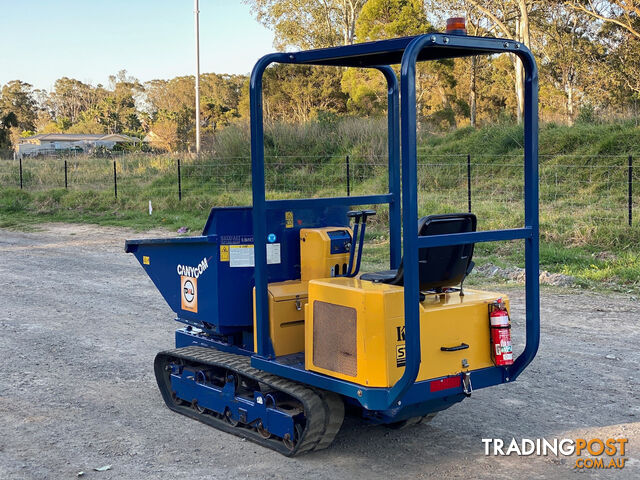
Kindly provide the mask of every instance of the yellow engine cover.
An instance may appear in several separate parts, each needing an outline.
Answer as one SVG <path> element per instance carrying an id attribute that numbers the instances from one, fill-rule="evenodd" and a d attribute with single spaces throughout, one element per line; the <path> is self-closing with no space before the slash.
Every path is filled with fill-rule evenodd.
<path id="1" fill-rule="evenodd" d="M 305 307 L 305 365 L 307 369 L 370 387 L 390 387 L 400 378 L 404 370 L 405 359 L 403 287 L 349 278 L 339 277 L 309 281 L 308 287 L 308 303 Z M 425 380 L 492 366 L 488 310 L 488 304 L 502 297 L 508 307 L 507 296 L 497 293 L 465 289 L 465 295 L 461 297 L 458 292 L 443 294 L 428 294 L 420 306 L 421 346 L 421 364 L 417 381 Z M 441 351 L 441 347 L 454 347 L 464 343 L 470 346 L 466 349 L 457 351 Z M 469 366 L 463 368 L 463 359 Z"/>

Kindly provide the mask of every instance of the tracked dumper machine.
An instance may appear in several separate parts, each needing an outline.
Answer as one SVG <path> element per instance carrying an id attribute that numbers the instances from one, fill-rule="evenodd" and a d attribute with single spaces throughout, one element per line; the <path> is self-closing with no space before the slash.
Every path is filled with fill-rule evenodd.
<path id="1" fill-rule="evenodd" d="M 274 53 L 261 58 L 252 71 L 250 88 L 253 207 L 212 208 L 201 237 L 126 241 L 125 251 L 133 253 L 183 325 L 176 333 L 176 348 L 157 354 L 154 373 L 166 405 L 177 412 L 290 456 L 328 447 L 340 429 L 346 411 L 370 423 L 402 426 L 417 423 L 471 395 L 472 390 L 514 381 L 534 358 L 539 341 L 537 122 L 537 66 L 529 49 L 517 42 L 503 39 L 472 37 L 454 31 L 294 53 Z M 468 213 L 418 217 L 416 145 L 416 62 L 507 52 L 521 58 L 526 72 L 524 122 L 524 226 L 512 229 L 477 231 L 475 215 Z M 388 193 L 346 197 L 266 200 L 263 134 L 262 79 L 265 69 L 272 63 L 369 68 L 380 70 L 388 84 Z M 509 302 L 504 294 L 464 288 L 462 283 L 473 267 L 474 243 L 523 240 L 526 260 L 526 344 L 517 357 L 511 352 Z M 376 212 L 356 209 L 377 204 L 389 205 L 389 271 L 360 273 L 367 220 Z M 391 66 L 400 63 L 400 82 Z"/>

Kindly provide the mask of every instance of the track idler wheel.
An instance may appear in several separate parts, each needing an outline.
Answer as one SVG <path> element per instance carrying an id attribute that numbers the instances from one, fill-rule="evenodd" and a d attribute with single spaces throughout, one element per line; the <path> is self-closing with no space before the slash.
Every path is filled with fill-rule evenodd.
<path id="1" fill-rule="evenodd" d="M 300 424 L 295 424 L 294 429 L 294 438 L 292 439 L 289 433 L 285 434 L 284 438 L 282 439 L 283 443 L 288 450 L 293 451 L 297 443 L 303 432 L 303 430 Z"/>
<path id="2" fill-rule="evenodd" d="M 183 400 L 178 397 L 175 391 L 171 391 L 170 395 L 172 400 L 174 404 L 179 406 L 184 404 Z"/>
<path id="3" fill-rule="evenodd" d="M 271 437 L 271 433 L 265 428 L 261 420 L 256 427 L 257 432 L 259 433 L 261 437 L 265 439 L 269 439 Z"/>
<path id="4" fill-rule="evenodd" d="M 197 413 L 202 414 L 206 412 L 206 408 L 202 407 L 199 406 L 198 403 L 197 399 L 195 399 L 191 402 L 191 406 Z"/>
<path id="5" fill-rule="evenodd" d="M 238 426 L 240 422 L 237 420 L 233 419 L 231 410 L 227 410 L 224 415 L 224 418 L 231 426 L 236 427 Z"/>

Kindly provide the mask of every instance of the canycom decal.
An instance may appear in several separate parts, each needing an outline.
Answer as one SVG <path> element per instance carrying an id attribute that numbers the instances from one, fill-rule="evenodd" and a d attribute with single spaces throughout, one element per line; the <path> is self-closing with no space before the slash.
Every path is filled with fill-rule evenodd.
<path id="1" fill-rule="evenodd" d="M 208 263 L 206 258 L 203 258 L 201 262 L 195 267 L 178 264 L 177 267 L 177 274 L 181 276 L 192 277 L 197 279 L 208 267 Z"/>
<path id="2" fill-rule="evenodd" d="M 181 276 L 181 309 L 192 312 L 197 314 L 197 308 L 198 304 L 197 299 L 197 278 L 193 277 L 185 276 Z"/>
<path id="3" fill-rule="evenodd" d="M 182 310 L 189 311 L 194 313 L 198 313 L 198 299 L 197 280 L 204 272 L 208 267 L 208 263 L 206 258 L 203 258 L 201 262 L 196 266 L 191 266 L 178 264 L 176 269 L 177 273 L 180 277 L 180 288 L 181 306 Z"/>

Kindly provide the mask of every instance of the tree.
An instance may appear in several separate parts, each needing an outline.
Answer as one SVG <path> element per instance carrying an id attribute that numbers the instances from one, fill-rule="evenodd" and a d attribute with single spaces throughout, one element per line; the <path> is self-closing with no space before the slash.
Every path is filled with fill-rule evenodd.
<path id="1" fill-rule="evenodd" d="M 362 69 L 351 68 L 344 70 L 341 80 L 341 91 L 347 95 L 347 110 L 351 113 L 361 116 L 378 116 L 383 114 L 386 110 L 387 103 L 386 86 L 386 82 L 381 72 L 374 69 Z"/>
<path id="2" fill-rule="evenodd" d="M 201 119 L 203 130 L 205 133 L 215 133 L 218 129 L 227 125 L 240 116 L 239 107 L 243 86 L 247 77 L 240 75 L 221 75 L 210 73 L 201 76 Z"/>
<path id="3" fill-rule="evenodd" d="M 352 44 L 355 40 L 355 27 L 358 16 L 366 0 L 242 0 L 250 6 L 258 21 L 275 32 L 275 46 L 279 49 L 307 49 Z"/>
<path id="4" fill-rule="evenodd" d="M 46 103 L 48 108 L 52 111 L 54 119 L 67 118 L 73 125 L 80 117 L 80 115 L 98 104 L 104 92 L 78 80 L 65 77 L 56 80 L 52 91 Z"/>
<path id="5" fill-rule="evenodd" d="M 640 70 L 638 66 L 638 56 L 640 52 L 640 0 L 583 0 L 565 2 L 569 7 L 594 19 L 594 23 L 600 27 L 598 34 L 598 44 L 605 50 L 604 59 L 600 64 L 604 74 L 598 79 L 609 87 L 609 91 L 605 92 L 605 96 L 610 98 L 614 103 L 621 104 L 627 103 L 630 97 L 637 99 L 640 95 Z"/>
<path id="6" fill-rule="evenodd" d="M 433 28 L 430 24 L 425 13 L 422 0 L 369 0 L 362 9 L 356 27 L 356 35 L 359 41 L 369 41 L 402 36 L 414 35 L 431 32 Z"/>
<path id="7" fill-rule="evenodd" d="M 356 36 L 359 41 L 370 41 L 396 37 L 422 34 L 435 31 L 427 18 L 422 0 L 369 0 L 362 9 L 356 27 Z M 453 60 L 441 60 L 419 64 L 417 71 L 417 94 L 418 112 L 421 119 L 445 128 L 455 126 L 459 103 L 454 90 L 456 80 L 453 74 Z M 378 71 L 348 71 L 343 75 L 342 90 L 349 94 L 349 106 L 353 110 L 363 113 L 370 109 L 375 114 L 381 111 L 386 103 L 384 80 Z"/>
<path id="8" fill-rule="evenodd" d="M 195 76 L 183 76 L 167 80 L 153 80 L 145 84 L 145 94 L 140 103 L 152 121 L 163 116 L 170 118 L 175 122 L 181 145 L 189 145 L 195 137 L 194 131 L 195 127 Z M 239 117 L 239 105 L 241 100 L 243 87 L 248 77 L 241 75 L 230 75 L 207 73 L 201 75 L 200 88 L 201 96 L 200 105 L 202 134 L 206 135 L 214 132 Z"/>
<path id="9" fill-rule="evenodd" d="M 600 106 L 599 110 L 624 109 L 629 106 L 635 104 L 640 97 L 640 68 L 638 68 L 638 58 L 640 58 L 640 39 L 623 29 L 613 24 L 604 23 L 598 34 L 598 46 L 601 51 L 598 66 L 591 73 L 589 88 L 589 93 L 593 92 L 591 105 Z"/>
<path id="10" fill-rule="evenodd" d="M 539 9 L 539 13 L 535 21 L 534 37 L 535 49 L 541 53 L 540 69 L 544 84 L 543 89 L 554 88 L 563 93 L 563 104 L 551 107 L 555 111 L 562 110 L 567 124 L 572 124 L 576 114 L 576 99 L 581 86 L 583 91 L 588 89 L 587 81 L 590 76 L 589 70 L 593 69 L 595 65 L 593 61 L 603 49 L 594 40 L 597 34 L 594 23 L 583 13 L 567 7 L 560 3 L 548 3 Z M 543 91 L 541 102 L 544 107 L 551 104 L 552 94 Z"/>
<path id="11" fill-rule="evenodd" d="M 432 30 L 424 12 L 421 1 L 411 0 L 369 0 L 364 4 L 356 25 L 356 37 L 359 42 L 364 42 L 425 33 Z M 380 115 L 386 110 L 386 83 L 381 73 L 376 70 L 351 68 L 344 71 L 341 84 L 342 91 L 348 95 L 348 106 L 350 111 L 362 115 Z"/>
<path id="12" fill-rule="evenodd" d="M 625 30 L 636 38 L 640 39 L 640 0 L 580 0 L 578 1 L 567 1 L 566 4 L 577 11 L 583 12 L 598 20 L 611 23 Z"/>
<path id="13" fill-rule="evenodd" d="M 238 116 L 236 110 L 219 103 L 213 97 L 203 97 L 201 104 L 201 111 L 202 113 L 201 120 L 204 125 L 205 132 L 214 133 L 220 128 L 228 125 L 232 119 Z"/>
<path id="14" fill-rule="evenodd" d="M 178 124 L 175 120 L 168 117 L 163 117 L 153 122 L 152 130 L 150 134 L 150 143 L 153 148 L 170 152 L 174 152 L 179 147 L 180 141 L 178 131 Z"/>
<path id="15" fill-rule="evenodd" d="M 139 133 L 140 126 L 140 122 L 137 116 L 136 99 L 142 92 L 143 88 L 139 81 L 133 77 L 127 75 L 126 70 L 121 70 L 115 75 L 109 76 L 109 89 L 104 92 L 104 98 L 97 104 L 98 122 L 105 126 L 107 133 L 123 133 L 134 134 Z"/>
<path id="16" fill-rule="evenodd" d="M 530 23 L 530 12 L 535 0 L 491 0 L 480 3 L 476 0 L 466 0 L 469 5 L 484 15 L 494 31 L 523 44 L 527 47 L 531 48 Z M 517 102 L 517 116 L 519 124 L 522 120 L 524 105 L 524 68 L 517 56 L 511 55 L 515 73 L 515 87 Z"/>
<path id="17" fill-rule="evenodd" d="M 336 67 L 322 67 L 302 65 L 288 65 L 276 65 L 266 70 L 264 76 L 264 114 L 266 119 L 290 122 L 307 122 L 320 112 L 346 113 L 346 96 L 340 91 L 341 70 Z"/>
<path id="18" fill-rule="evenodd" d="M 64 129 L 66 133 L 89 134 L 107 134 L 107 128 L 101 121 L 101 113 L 97 107 L 94 107 L 82 113 L 81 113 L 76 122 L 68 126 Z"/>
<path id="19" fill-rule="evenodd" d="M 16 127 L 22 130 L 34 130 L 37 111 L 37 106 L 33 92 L 32 85 L 18 80 L 13 80 L 4 85 L 0 91 L 0 111 L 5 117 L 10 113 L 15 114 Z"/>
<path id="20" fill-rule="evenodd" d="M 167 80 L 153 80 L 145 84 L 145 101 L 146 107 L 150 114 L 154 115 L 161 111 L 171 112 L 175 112 L 185 108 L 194 108 L 195 100 L 195 80 L 193 76 L 182 76 Z"/>
<path id="21" fill-rule="evenodd" d="M 0 110 L 0 150 L 9 150 L 12 145 L 11 136 L 11 132 L 13 128 L 17 127 L 18 123 L 17 117 L 14 112 L 9 112 L 5 114 Z"/>
<path id="22" fill-rule="evenodd" d="M 246 4 L 250 5 L 259 22 L 275 32 L 274 45 L 279 49 L 309 49 L 351 44 L 355 41 L 357 19 L 367 0 L 243 0 Z M 346 103 L 347 97 L 341 90 L 339 81 L 342 75 L 342 69 L 332 68 L 276 66 L 265 71 L 265 117 L 271 119 L 281 119 L 287 121 L 307 121 L 319 112 L 325 111 L 337 113 L 346 111 Z M 246 97 L 237 104 L 239 109 L 246 109 Z"/>

